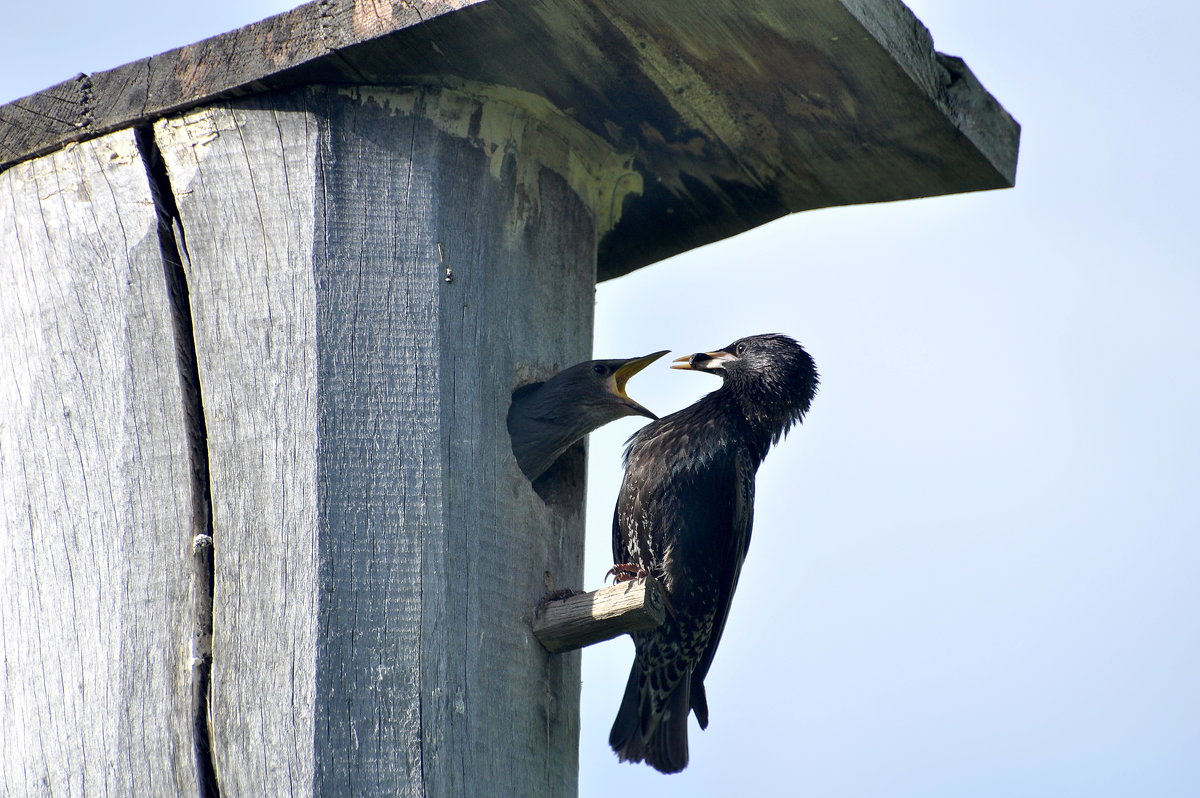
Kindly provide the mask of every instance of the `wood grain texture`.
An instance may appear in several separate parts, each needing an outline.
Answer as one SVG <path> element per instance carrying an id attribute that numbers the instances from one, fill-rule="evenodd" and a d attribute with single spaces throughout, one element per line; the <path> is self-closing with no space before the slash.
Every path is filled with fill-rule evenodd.
<path id="1" fill-rule="evenodd" d="M 224 105 L 158 125 L 155 133 L 179 208 L 208 438 L 215 564 L 211 719 L 215 762 L 223 796 L 310 795 L 313 779 L 317 581 L 317 469 L 314 276 L 313 257 L 316 126 L 303 112 L 237 112 Z"/>
<path id="2" fill-rule="evenodd" d="M 13 796 L 195 795 L 188 684 L 189 596 L 191 528 L 190 479 L 171 320 L 147 175 L 129 130 L 19 165 L 0 176 L 0 401 L 0 627 L 0 792 Z"/>
<path id="3" fill-rule="evenodd" d="M 532 622 L 533 633 L 546 650 L 557 653 L 578 649 L 628 633 L 654 629 L 664 621 L 666 610 L 660 585 L 652 576 L 641 580 L 633 580 L 539 605 Z"/>
<path id="4" fill-rule="evenodd" d="M 223 795 L 574 795 L 576 787 L 579 655 L 550 656 L 527 626 L 528 610 L 551 582 L 581 582 L 583 473 L 579 459 L 564 473 L 549 505 L 535 494 L 512 457 L 504 419 L 514 387 L 590 356 L 595 253 L 594 214 L 565 176 L 540 165 L 548 131 L 566 123 L 471 91 L 314 88 L 294 93 L 239 100 L 158 124 L 156 131 L 182 215 L 210 443 L 217 573 L 213 681 L 214 736 Z"/>
<path id="5" fill-rule="evenodd" d="M 612 207 L 598 210 L 598 276 L 604 280 L 799 210 L 1008 187 L 1015 181 L 1020 126 L 975 78 L 963 60 L 936 52 L 929 32 L 900 0 L 580 0 L 411 3 L 406 0 L 324 0 L 229 34 L 105 73 L 85 76 L 0 108 L 0 166 L 95 133 L 223 97 L 322 83 L 460 87 L 464 82 L 516 90 L 570 113 L 580 126 L 618 152 L 637 153 L 632 170 L 642 190 L 622 193 Z"/>

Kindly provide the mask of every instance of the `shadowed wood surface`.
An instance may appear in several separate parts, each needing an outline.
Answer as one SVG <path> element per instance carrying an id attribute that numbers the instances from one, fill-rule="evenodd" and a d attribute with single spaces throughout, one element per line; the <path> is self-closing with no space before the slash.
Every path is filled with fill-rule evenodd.
<path id="1" fill-rule="evenodd" d="M 884 201 L 1011 186 L 1015 178 L 1019 127 L 958 58 L 935 53 L 929 31 L 897 0 L 537 0 L 484 0 L 474 3 L 323 0 L 186 48 L 71 81 L 0 107 L 0 167 L 61 145 L 215 99 L 313 83 L 458 86 L 464 81 L 517 90 L 543 99 L 619 152 L 634 153 L 638 190 L 619 194 L 620 203 L 598 210 L 598 276 L 606 279 L 796 211 L 835 205 Z"/>
<path id="2" fill-rule="evenodd" d="M 0 399 L 0 719 L 0 793 L 16 796 L 113 795 L 195 795 L 188 675 L 192 604 L 188 594 L 193 517 L 186 438 L 169 304 L 148 180 L 132 132 L 124 130 L 0 173 Z"/>
<path id="3" fill-rule="evenodd" d="M 652 576 L 641 580 L 633 580 L 539 605 L 532 622 L 534 634 L 546 649 L 556 653 L 578 649 L 631 632 L 653 629 L 663 622 L 666 610 L 660 585 Z"/>

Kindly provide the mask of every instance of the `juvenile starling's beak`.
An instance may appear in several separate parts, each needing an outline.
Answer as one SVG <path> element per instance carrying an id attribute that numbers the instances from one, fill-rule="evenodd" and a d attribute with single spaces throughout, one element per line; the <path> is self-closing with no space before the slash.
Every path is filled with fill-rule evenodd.
<path id="1" fill-rule="evenodd" d="M 631 359 L 625 362 L 616 369 L 613 375 L 614 380 L 615 392 L 635 413 L 657 420 L 657 416 L 646 408 L 630 398 L 626 392 L 625 386 L 631 377 L 642 370 L 651 363 L 668 353 L 671 350 L 663 350 L 645 356 Z"/>
<path id="2" fill-rule="evenodd" d="M 676 359 L 670 368 L 685 370 L 710 371 L 721 368 L 726 361 L 735 359 L 734 355 L 724 351 L 698 353 Z"/>

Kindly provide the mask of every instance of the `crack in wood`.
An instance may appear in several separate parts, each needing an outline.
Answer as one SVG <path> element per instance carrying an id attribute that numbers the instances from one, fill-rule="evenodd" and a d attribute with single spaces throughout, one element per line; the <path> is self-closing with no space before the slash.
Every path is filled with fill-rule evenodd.
<path id="1" fill-rule="evenodd" d="M 150 125 L 135 127 L 135 140 L 146 170 L 157 218 L 157 230 L 173 324 L 176 358 L 190 461 L 192 522 L 190 532 L 193 574 L 193 620 L 190 664 L 191 670 L 193 747 L 199 798 L 219 798 L 220 792 L 212 750 L 209 704 L 212 657 L 214 566 L 212 510 L 207 433 L 201 391 L 189 291 L 184 265 L 187 248 L 179 212 L 166 166 Z"/>

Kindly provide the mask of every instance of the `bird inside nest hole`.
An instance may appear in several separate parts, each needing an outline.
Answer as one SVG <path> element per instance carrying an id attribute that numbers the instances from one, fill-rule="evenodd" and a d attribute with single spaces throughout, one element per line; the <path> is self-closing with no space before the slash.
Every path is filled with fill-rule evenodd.
<path id="1" fill-rule="evenodd" d="M 532 482 L 533 489 L 547 506 L 566 513 L 582 509 L 586 485 L 586 448 L 583 442 L 577 442 L 567 449 L 545 472 Z"/>

